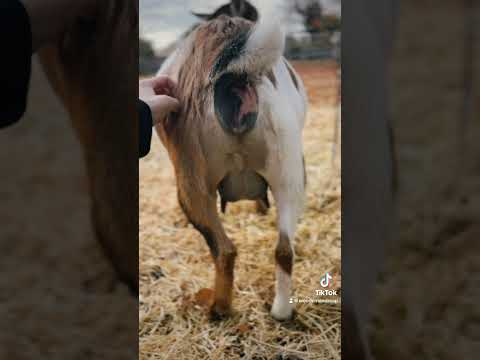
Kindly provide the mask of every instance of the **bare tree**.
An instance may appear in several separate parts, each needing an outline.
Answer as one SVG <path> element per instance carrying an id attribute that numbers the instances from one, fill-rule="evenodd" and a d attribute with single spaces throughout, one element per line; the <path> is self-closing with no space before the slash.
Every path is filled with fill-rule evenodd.
<path id="1" fill-rule="evenodd" d="M 304 25 L 306 30 L 310 33 L 317 33 L 325 31 L 332 31 L 339 30 L 340 26 L 340 20 L 336 16 L 330 15 L 325 15 L 321 4 L 319 0 L 307 0 L 301 1 L 297 0 L 293 0 L 293 11 L 298 14 L 302 17 L 302 21 Z"/>

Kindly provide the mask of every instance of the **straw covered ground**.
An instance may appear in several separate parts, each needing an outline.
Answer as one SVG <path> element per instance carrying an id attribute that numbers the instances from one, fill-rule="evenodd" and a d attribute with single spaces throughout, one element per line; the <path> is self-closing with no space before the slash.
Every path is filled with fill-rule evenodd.
<path id="1" fill-rule="evenodd" d="M 150 155 L 140 161 L 140 301 L 139 328 L 140 359 L 340 359 L 340 304 L 321 304 L 309 303 L 297 304 L 297 314 L 294 320 L 284 323 L 275 322 L 267 312 L 274 296 L 274 252 L 277 236 L 274 206 L 266 216 L 258 215 L 249 201 L 231 204 L 222 218 L 227 233 L 238 247 L 238 256 L 235 269 L 234 305 L 235 312 L 232 318 L 221 322 L 209 322 L 205 305 L 208 289 L 213 283 L 214 268 L 205 241 L 187 222 L 177 203 L 174 175 L 168 157 L 155 135 Z M 296 298 L 314 297 L 321 276 L 328 270 L 335 275 L 335 288 L 340 289 L 340 176 L 331 163 L 331 155 L 338 88 L 335 64 L 330 62 L 303 62 L 293 64 L 304 80 L 309 96 L 310 105 L 304 135 L 305 158 L 308 181 L 306 209 L 298 228 L 295 247 L 294 284 Z"/>
<path id="2" fill-rule="evenodd" d="M 480 123 L 478 117 L 480 106 L 480 62 L 474 62 L 474 113 L 466 132 L 465 150 L 458 152 L 458 138 L 463 97 L 463 47 L 465 15 L 462 2 L 448 1 L 440 3 L 432 0 L 421 2 L 411 0 L 403 2 L 392 69 L 392 112 L 396 137 L 400 186 L 398 197 L 398 221 L 387 259 L 387 265 L 379 285 L 372 335 L 373 348 L 378 359 L 402 360 L 407 359 L 478 359 L 480 313 L 478 308 L 480 263 L 479 259 L 480 217 Z M 480 55 L 477 41 L 475 59 Z"/>

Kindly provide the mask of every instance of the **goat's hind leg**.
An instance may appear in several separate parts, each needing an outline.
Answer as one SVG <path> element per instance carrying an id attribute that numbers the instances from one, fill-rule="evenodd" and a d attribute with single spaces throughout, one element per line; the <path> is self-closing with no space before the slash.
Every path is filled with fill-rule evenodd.
<path id="1" fill-rule="evenodd" d="M 256 208 L 257 213 L 262 215 L 266 215 L 267 214 L 270 207 L 267 191 L 264 195 L 264 197 L 256 200 L 255 202 Z"/>
<path id="2" fill-rule="evenodd" d="M 232 297 L 232 292 L 234 276 L 234 265 L 237 252 L 234 244 L 226 235 L 217 213 L 216 200 L 216 195 L 201 195 L 197 192 L 189 195 L 179 193 L 179 201 L 182 208 L 187 217 L 194 227 L 202 234 L 206 241 L 213 259 L 215 266 L 215 276 L 214 299 L 210 312 L 213 319 L 219 319 L 229 315 L 231 313 Z"/>
<path id="3" fill-rule="evenodd" d="M 276 277 L 275 296 L 271 311 L 271 315 L 278 320 L 286 320 L 292 317 L 294 304 L 290 302 L 292 294 L 292 277 L 294 257 L 294 241 L 297 222 L 303 208 L 304 194 L 304 177 L 302 168 L 298 168 L 298 171 L 294 173 L 292 178 L 287 181 L 277 185 L 272 186 L 272 191 L 274 196 L 277 209 L 277 219 L 279 231 L 279 236 L 275 251 L 276 269 Z"/>

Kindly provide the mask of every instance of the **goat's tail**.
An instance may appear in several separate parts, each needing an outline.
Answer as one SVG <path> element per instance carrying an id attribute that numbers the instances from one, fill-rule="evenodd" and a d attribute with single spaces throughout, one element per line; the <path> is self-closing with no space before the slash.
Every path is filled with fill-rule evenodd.
<path id="1" fill-rule="evenodd" d="M 259 20 L 246 35 L 246 39 L 241 44 L 242 48 L 235 59 L 231 61 L 228 66 L 228 70 L 235 73 L 262 73 L 270 70 L 273 66 L 283 54 L 285 46 L 285 35 L 283 27 L 274 20 L 261 17 Z"/>

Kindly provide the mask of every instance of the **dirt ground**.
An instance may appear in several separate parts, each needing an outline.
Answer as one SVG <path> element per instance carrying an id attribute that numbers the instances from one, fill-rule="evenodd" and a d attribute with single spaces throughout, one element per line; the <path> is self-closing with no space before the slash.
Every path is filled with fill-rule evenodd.
<path id="1" fill-rule="evenodd" d="M 480 263 L 479 259 L 480 219 L 480 125 L 479 121 L 480 99 L 480 47 L 476 41 L 474 71 L 474 114 L 466 130 L 465 152 L 460 152 L 458 144 L 463 94 L 463 55 L 465 14 L 462 8 L 463 2 L 403 1 L 392 67 L 392 117 L 396 136 L 400 187 L 397 197 L 398 220 L 388 255 L 387 267 L 379 284 L 375 321 L 373 325 L 372 340 L 377 358 L 394 360 L 415 359 L 478 359 L 480 313 L 478 308 Z"/>
<path id="2" fill-rule="evenodd" d="M 222 218 L 227 233 L 237 246 L 239 253 L 235 269 L 234 303 L 235 313 L 231 319 L 218 323 L 209 322 L 201 295 L 213 284 L 213 265 L 204 239 L 186 221 L 177 203 L 174 175 L 167 154 L 155 135 L 151 153 L 140 161 L 140 311 L 139 338 L 141 359 L 277 359 L 340 359 L 340 304 L 296 304 L 297 315 L 294 320 L 281 324 L 271 318 L 267 309 L 273 300 L 274 278 L 274 248 L 277 238 L 275 211 L 273 206 L 266 216 L 256 214 L 252 203 L 247 201 L 231 204 Z M 340 182 L 339 169 L 332 166 L 331 158 L 338 89 L 336 65 L 330 62 L 298 62 L 293 64 L 305 82 L 310 102 L 304 137 L 305 158 L 308 182 L 306 210 L 300 222 L 296 236 L 294 274 L 295 297 L 313 297 L 321 276 L 328 270 L 334 274 L 336 290 L 341 288 L 340 237 Z"/>

